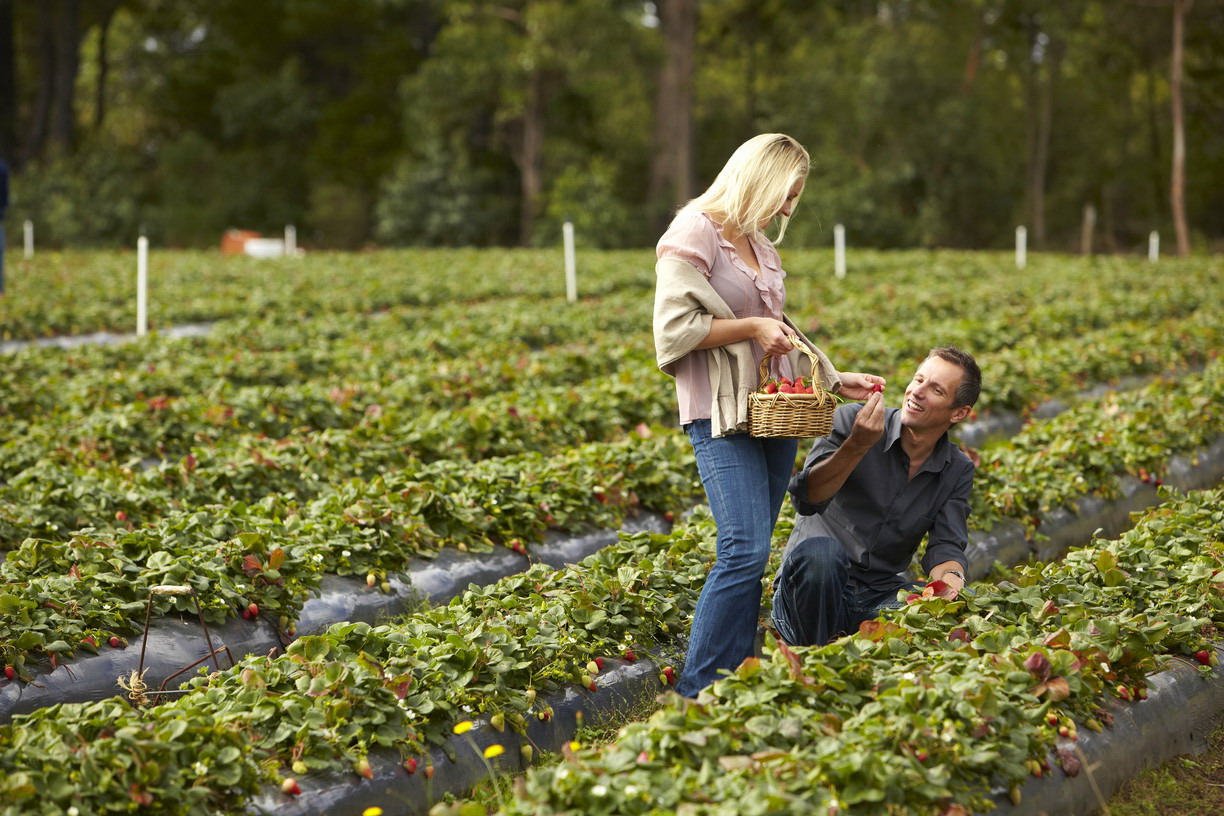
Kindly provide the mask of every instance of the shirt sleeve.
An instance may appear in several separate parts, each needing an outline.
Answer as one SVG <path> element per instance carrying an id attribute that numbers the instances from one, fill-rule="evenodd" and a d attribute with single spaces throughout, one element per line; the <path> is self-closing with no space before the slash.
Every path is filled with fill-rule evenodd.
<path id="1" fill-rule="evenodd" d="M 957 561 L 966 571 L 968 567 L 966 552 L 968 541 L 967 519 L 969 515 L 974 469 L 970 463 L 960 474 L 948 498 L 936 513 L 934 524 L 930 531 L 927 546 L 921 563 L 923 568 L 928 574 L 934 566 L 947 561 Z"/>
<path id="2" fill-rule="evenodd" d="M 701 213 L 688 213 L 678 215 L 658 242 L 656 249 L 658 259 L 676 258 L 688 262 L 709 278 L 719 249 L 719 243 L 714 224 Z"/>
<path id="3" fill-rule="evenodd" d="M 792 477 L 789 489 L 796 512 L 801 515 L 823 514 L 833 497 L 821 503 L 812 503 L 807 500 L 807 488 L 806 484 L 808 471 L 812 466 L 832 455 L 843 443 L 849 435 L 858 412 L 862 409 L 863 403 L 854 403 L 841 406 L 835 411 L 833 429 L 828 436 L 816 439 L 805 461 L 803 469 Z"/>

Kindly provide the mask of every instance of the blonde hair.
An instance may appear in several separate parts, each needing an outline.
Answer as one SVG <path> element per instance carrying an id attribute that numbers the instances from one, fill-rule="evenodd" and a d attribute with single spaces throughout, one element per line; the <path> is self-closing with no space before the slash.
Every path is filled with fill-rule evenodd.
<path id="1" fill-rule="evenodd" d="M 708 213 L 723 225 L 729 235 L 744 235 L 755 239 L 762 238 L 762 227 L 774 219 L 782 208 L 794 184 L 807 178 L 811 159 L 805 148 L 792 137 L 779 133 L 766 133 L 749 139 L 736 149 L 707 190 L 683 206 L 679 213 L 698 211 Z M 775 243 L 781 242 L 790 217 L 779 216 L 779 231 Z"/>

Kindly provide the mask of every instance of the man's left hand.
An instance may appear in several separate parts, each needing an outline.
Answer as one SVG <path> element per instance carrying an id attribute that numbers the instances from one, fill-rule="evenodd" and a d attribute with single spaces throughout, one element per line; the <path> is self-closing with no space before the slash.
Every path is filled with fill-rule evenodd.
<path id="1" fill-rule="evenodd" d="M 886 383 L 885 379 L 876 375 L 860 373 L 840 372 L 841 386 L 838 394 L 853 400 L 866 400 L 875 390 L 882 390 Z M 873 387 L 879 385 L 879 389 Z"/>

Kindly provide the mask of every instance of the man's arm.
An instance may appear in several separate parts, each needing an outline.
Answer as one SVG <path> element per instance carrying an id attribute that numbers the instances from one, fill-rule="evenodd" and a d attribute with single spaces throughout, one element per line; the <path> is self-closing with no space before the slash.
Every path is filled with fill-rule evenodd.
<path id="1" fill-rule="evenodd" d="M 885 424 L 886 410 L 883 404 L 882 394 L 874 392 L 858 413 L 849 434 L 843 443 L 829 456 L 809 467 L 805 473 L 806 501 L 812 504 L 819 504 L 828 501 L 839 491 L 855 468 L 874 444 L 882 437 Z"/>
<path id="2" fill-rule="evenodd" d="M 953 589 L 952 598 L 967 584 L 967 559 L 965 552 L 968 542 L 968 529 L 969 501 L 972 490 L 974 468 L 969 467 L 960 477 L 947 500 L 937 510 L 923 559 L 923 565 L 932 580 L 942 580 Z"/>

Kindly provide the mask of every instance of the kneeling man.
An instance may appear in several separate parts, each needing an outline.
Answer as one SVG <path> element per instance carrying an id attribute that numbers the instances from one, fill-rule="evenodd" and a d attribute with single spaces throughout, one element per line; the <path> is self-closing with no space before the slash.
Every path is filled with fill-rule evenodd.
<path id="1" fill-rule="evenodd" d="M 907 385 L 901 409 L 886 408 L 879 392 L 864 402 L 839 406 L 830 436 L 816 440 L 801 471 L 793 477 L 788 490 L 800 515 L 774 584 L 773 623 L 784 640 L 793 645 L 822 645 L 857 628 L 862 621 L 874 619 L 883 608 L 899 608 L 898 590 L 911 585 L 903 576 L 924 536 L 930 535 L 921 566 L 933 580 L 942 580 L 950 586 L 945 597 L 954 597 L 966 583 L 969 502 L 975 468 L 969 457 L 947 438 L 949 428 L 968 417 L 980 391 L 981 371 L 971 355 L 952 346 L 933 349 Z"/>

